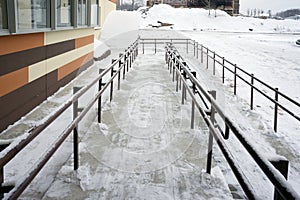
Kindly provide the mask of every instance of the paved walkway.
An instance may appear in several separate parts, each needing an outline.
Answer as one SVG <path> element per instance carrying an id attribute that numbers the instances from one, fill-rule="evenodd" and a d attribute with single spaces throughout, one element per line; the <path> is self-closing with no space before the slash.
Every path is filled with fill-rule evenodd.
<path id="1" fill-rule="evenodd" d="M 164 54 L 152 55 L 139 55 L 132 69 L 127 75 L 126 80 L 121 83 L 121 90 L 114 93 L 113 102 L 104 104 L 103 111 L 103 124 L 94 122 L 87 133 L 82 136 L 80 146 L 80 167 L 77 172 L 73 171 L 73 162 L 71 158 L 61 169 L 52 185 L 45 195 L 43 199 L 212 199 L 231 199 L 232 197 L 226 185 L 218 168 L 213 169 L 213 177 L 203 172 L 206 163 L 207 131 L 190 129 L 190 104 L 181 105 L 180 93 L 175 93 L 175 85 L 172 81 L 164 61 Z M 202 121 L 197 124 L 201 127 Z"/>

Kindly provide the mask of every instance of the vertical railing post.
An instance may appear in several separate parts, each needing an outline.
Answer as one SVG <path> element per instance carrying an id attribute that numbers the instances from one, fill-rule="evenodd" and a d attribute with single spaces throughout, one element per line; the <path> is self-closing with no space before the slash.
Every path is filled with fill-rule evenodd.
<path id="1" fill-rule="evenodd" d="M 190 40 L 186 39 L 186 52 L 188 55 L 188 41 Z"/>
<path id="2" fill-rule="evenodd" d="M 195 58 L 196 49 L 194 48 L 196 47 L 195 40 L 193 40 L 193 54 Z"/>
<path id="3" fill-rule="evenodd" d="M 78 137 L 77 124 L 76 126 L 73 130 L 73 149 L 74 153 L 73 151 L 74 161 L 74 170 L 77 170 L 79 166 L 79 157 L 78 142 Z"/>
<path id="4" fill-rule="evenodd" d="M 112 78 L 110 85 L 110 103 L 112 101 L 113 97 L 113 84 L 114 82 Z M 113 77 L 115 71 L 114 70 L 114 66 L 112 66 L 111 69 L 111 77 Z M 112 63 L 113 63 L 117 60 L 114 59 L 112 59 Z"/>
<path id="5" fill-rule="evenodd" d="M 191 117 L 191 129 L 194 129 L 194 124 L 195 118 L 194 120 L 195 116 L 195 103 L 192 97 L 192 102 Z M 192 84 L 192 89 L 195 96 L 196 90 L 196 85 L 193 81 Z M 196 78 L 196 72 L 191 72 L 194 77 Z"/>
<path id="6" fill-rule="evenodd" d="M 199 43 L 197 41 L 196 46 L 196 57 L 198 60 L 199 54 Z"/>
<path id="7" fill-rule="evenodd" d="M 203 45 L 201 43 L 201 63 L 203 63 Z"/>
<path id="8" fill-rule="evenodd" d="M 73 130 L 73 148 L 74 170 L 77 170 L 79 166 L 79 159 L 78 142 L 78 123 L 75 128 Z M 78 100 L 77 100 L 73 102 L 73 121 L 78 115 L 78 110 L 79 112 L 78 105 Z M 80 90 L 82 88 L 78 87 L 74 87 L 73 90 L 73 94 L 74 94 Z"/>
<path id="9" fill-rule="evenodd" d="M 144 41 L 143 39 L 142 47 L 143 55 L 144 53 Z"/>
<path id="10" fill-rule="evenodd" d="M 206 54 L 207 52 L 206 60 L 207 64 L 207 68 L 208 70 L 209 58 L 209 49 L 207 47 L 207 51 Z"/>
<path id="11" fill-rule="evenodd" d="M 226 58 L 222 57 L 222 81 L 223 85 L 225 81 L 225 59 Z"/>
<path id="12" fill-rule="evenodd" d="M 100 97 L 98 99 L 98 123 L 101 123 L 101 116 L 102 104 L 101 106 L 102 102 L 102 95 L 100 95 Z M 100 91 L 102 87 L 103 83 L 102 82 L 102 78 L 100 78 L 98 86 L 98 91 Z M 104 69 L 99 69 L 99 74 L 101 74 Z"/>
<path id="13" fill-rule="evenodd" d="M 209 136 L 208 147 L 207 164 L 206 172 L 209 174 L 211 173 L 212 155 L 213 147 L 213 134 L 210 130 L 209 132 Z M 210 119 L 213 125 L 214 125 L 215 121 L 215 109 L 211 104 L 211 108 Z M 216 91 L 212 91 L 210 92 L 213 98 L 216 99 Z"/>
<path id="14" fill-rule="evenodd" d="M 173 75 L 172 73 L 173 77 L 173 79 L 172 79 L 174 83 L 175 79 L 175 71 L 176 69 L 175 68 L 177 64 L 177 61 L 175 57 L 176 56 L 175 54 L 174 58 L 173 71 Z"/>
<path id="15" fill-rule="evenodd" d="M 216 57 L 216 53 L 214 51 L 213 54 L 213 75 L 215 75 L 215 69 L 216 59 L 215 61 Z"/>
<path id="16" fill-rule="evenodd" d="M 179 77 L 179 74 L 177 73 L 180 73 L 180 65 L 178 61 L 176 64 L 176 70 L 177 68 L 176 73 L 176 92 L 178 92 L 179 84 L 179 79 L 178 81 Z"/>
<path id="17" fill-rule="evenodd" d="M 278 116 L 278 88 L 275 88 L 275 100 L 276 104 L 275 102 L 274 115 L 274 131 L 277 132 L 277 128 Z"/>
<path id="18" fill-rule="evenodd" d="M 123 65 L 121 58 L 119 61 L 118 77 L 118 90 L 120 90 L 120 84 L 121 80 L 120 82 L 121 76 L 121 71 L 122 63 Z M 119 59 L 120 58 L 124 55 L 120 53 L 119 55 Z"/>
<path id="19" fill-rule="evenodd" d="M 251 87 L 250 102 L 250 109 L 253 110 L 253 105 L 254 91 L 254 74 L 251 74 Z"/>
<path id="20" fill-rule="evenodd" d="M 237 85 L 237 66 L 235 63 L 234 68 L 234 95 L 236 95 Z"/>
<path id="21" fill-rule="evenodd" d="M 281 159 L 279 160 L 270 160 L 270 161 L 275 168 L 283 175 L 286 180 L 288 179 L 288 173 L 289 165 L 289 161 L 285 159 Z M 279 192 L 276 188 L 275 186 L 274 195 L 274 200 L 284 200 L 285 198 L 281 196 Z"/>
<path id="22" fill-rule="evenodd" d="M 156 39 L 154 39 L 155 47 L 155 55 L 157 51 L 156 49 L 157 47 L 156 48 L 157 43 L 156 45 Z"/>
<path id="23" fill-rule="evenodd" d="M 125 79 L 126 69 L 127 56 L 126 51 L 124 55 L 124 59 L 123 66 L 124 64 L 123 69 L 123 81 Z"/>
<path id="24" fill-rule="evenodd" d="M 126 54 L 127 55 L 126 60 L 126 70 L 128 73 L 129 69 L 129 61 L 130 57 L 129 53 L 129 49 L 127 49 Z"/>

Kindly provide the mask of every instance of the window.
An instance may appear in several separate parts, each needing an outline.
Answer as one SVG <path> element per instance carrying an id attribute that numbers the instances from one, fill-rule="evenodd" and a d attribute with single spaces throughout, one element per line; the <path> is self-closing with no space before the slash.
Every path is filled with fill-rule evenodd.
<path id="1" fill-rule="evenodd" d="M 58 27 L 62 27 L 71 26 L 71 0 L 57 0 L 57 25 Z"/>
<path id="2" fill-rule="evenodd" d="M 98 12 L 99 8 L 98 0 L 91 0 L 91 24 L 92 26 L 96 26 L 100 24 L 98 22 L 99 20 L 99 16 Z"/>
<path id="3" fill-rule="evenodd" d="M 31 29 L 46 28 L 48 27 L 47 20 L 49 9 L 47 9 L 47 0 L 17 0 L 17 25 L 18 29 Z"/>
<path id="4" fill-rule="evenodd" d="M 7 18 L 7 11 L 6 0 L 0 0 L 0 29 L 8 29 Z"/>
<path id="5" fill-rule="evenodd" d="M 78 23 L 79 26 L 83 26 L 87 25 L 87 9 L 86 0 L 78 0 L 78 15 L 77 19 Z"/>

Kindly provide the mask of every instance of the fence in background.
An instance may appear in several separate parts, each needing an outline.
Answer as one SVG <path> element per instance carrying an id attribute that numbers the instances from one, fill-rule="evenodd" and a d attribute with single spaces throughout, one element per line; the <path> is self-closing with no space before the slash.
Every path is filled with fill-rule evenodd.
<path id="1" fill-rule="evenodd" d="M 17 142 L 12 141 L 11 143 L 5 144 L 1 144 L 0 147 L 1 152 L 0 155 L 0 197 L 6 199 L 17 199 L 36 176 L 43 168 L 45 165 L 72 132 L 73 132 L 73 138 L 74 170 L 78 170 L 79 164 L 78 137 L 78 125 L 95 103 L 98 102 L 98 122 L 101 123 L 101 102 L 102 94 L 110 87 L 110 93 L 109 97 L 111 102 L 113 95 L 114 85 L 113 83 L 116 78 L 118 82 L 118 91 L 120 88 L 121 78 L 121 74 L 124 80 L 127 73 L 138 54 L 138 39 L 131 46 L 126 49 L 124 54 L 120 54 L 119 58 L 113 60 L 111 65 L 110 65 L 104 70 L 100 70 L 99 76 L 93 80 L 90 84 L 80 89 L 76 88 L 74 90 L 76 93 L 70 99 L 42 124 L 32 128 L 28 133 L 24 133 L 21 140 Z M 4 167 L 9 162 L 30 143 L 44 130 L 72 105 L 73 105 L 73 114 L 74 112 L 73 120 L 66 128 L 49 150 L 43 155 L 41 160 L 31 168 L 31 171 L 21 180 L 19 180 L 17 185 L 10 185 L 9 183 L 5 183 L 4 178 Z M 99 91 L 91 99 L 84 109 L 78 109 L 78 99 L 86 93 L 91 88 L 97 83 L 99 87 Z M 102 80 L 104 76 L 110 76 L 108 80 L 107 79 L 105 84 Z"/>
<path id="2" fill-rule="evenodd" d="M 214 76 L 216 73 L 217 65 L 221 67 L 222 75 L 222 83 L 225 83 L 225 75 L 227 71 L 232 75 L 233 79 L 233 92 L 235 96 L 237 93 L 237 83 L 238 79 L 247 84 L 250 88 L 250 100 L 249 98 L 250 109 L 252 110 L 254 106 L 254 101 L 255 91 L 263 97 L 270 102 L 270 106 L 274 105 L 273 122 L 273 128 L 276 133 L 278 129 L 278 109 L 280 108 L 293 118 L 300 124 L 300 102 L 298 102 L 287 95 L 279 91 L 279 89 L 271 86 L 260 79 L 249 73 L 244 70 L 228 60 L 201 44 L 200 44 L 194 40 L 187 39 L 171 38 L 164 39 L 150 38 L 144 38 L 139 41 L 142 47 L 143 54 L 147 50 L 146 45 L 151 49 L 155 48 L 154 49 L 155 54 L 158 50 L 163 51 L 164 46 L 163 46 L 165 42 L 170 42 L 178 48 L 180 48 L 181 52 L 192 53 L 195 58 L 200 59 L 201 63 L 205 64 L 207 69 L 209 68 L 209 58 L 212 62 L 212 72 Z M 271 96 L 256 85 L 260 84 L 270 90 L 274 95 Z M 205 58 L 206 63 L 203 62 Z"/>

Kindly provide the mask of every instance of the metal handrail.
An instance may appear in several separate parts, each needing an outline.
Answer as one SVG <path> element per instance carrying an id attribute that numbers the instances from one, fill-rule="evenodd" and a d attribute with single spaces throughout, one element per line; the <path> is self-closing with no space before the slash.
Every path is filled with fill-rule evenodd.
<path id="1" fill-rule="evenodd" d="M 229 119 L 209 93 L 202 87 L 198 79 L 194 77 L 191 71 L 183 64 L 182 57 L 178 56 L 178 52 L 174 46 L 168 45 L 164 48 L 166 48 L 166 52 L 169 57 L 168 61 L 174 65 L 178 64 L 180 68 L 176 68 L 177 72 L 181 77 L 181 70 L 187 74 L 189 82 L 190 80 L 192 84 L 194 84 L 198 91 L 200 91 L 211 104 L 212 108 L 214 108 L 221 117 L 225 123 L 235 135 L 239 141 L 251 156 L 264 173 L 269 179 L 282 196 L 286 199 L 300 199 L 300 197 L 288 182 L 284 178 L 273 165 L 256 151 L 250 144 L 243 135 L 241 131 L 236 124 Z M 235 159 L 227 157 L 224 153 L 226 153 L 228 149 L 225 144 L 223 138 L 219 136 L 218 131 L 214 126 L 214 125 L 204 111 L 197 102 L 194 95 L 190 90 L 188 84 L 182 80 L 186 86 L 188 91 L 192 98 L 193 103 L 195 103 L 198 109 L 222 151 L 229 164 L 233 170 L 239 181 L 246 195 L 251 199 L 259 199 L 255 193 L 251 188 L 251 185 L 249 185 L 247 180 L 244 176 L 241 170 L 236 164 Z"/>
<path id="2" fill-rule="evenodd" d="M 278 89 L 271 86 L 265 82 L 251 74 L 235 64 L 221 56 L 202 44 L 200 45 L 194 40 L 189 40 L 187 44 L 194 46 L 194 57 L 196 49 L 198 53 L 199 49 L 202 55 L 201 62 L 203 62 L 203 54 L 207 56 L 207 59 L 210 58 L 215 62 L 216 62 L 223 67 L 223 70 L 225 69 L 231 73 L 235 76 L 234 93 L 236 96 L 236 78 L 238 78 L 251 87 L 251 91 L 253 89 L 262 95 L 270 101 L 275 104 L 274 121 L 274 131 L 277 132 L 277 125 L 278 107 L 282 109 L 291 116 L 295 119 L 300 122 L 300 115 L 299 115 L 292 111 L 281 103 L 280 104 L 279 99 L 289 102 L 291 106 L 297 106 L 300 110 L 300 102 L 298 102 L 287 95 L 279 91 Z M 272 97 L 267 94 L 254 85 L 254 81 L 258 82 L 276 94 Z M 238 74 L 238 70 L 249 77 L 253 83 L 250 83 L 243 78 Z M 253 92 L 251 92 L 250 100 L 251 102 L 250 107 L 252 111 L 253 108 Z M 225 65 L 227 64 L 235 69 L 234 71 Z M 206 64 L 208 69 L 208 59 Z M 223 84 L 224 82 L 224 77 L 223 77 Z M 224 70 L 222 74 L 224 75 Z M 220 60 L 221 58 L 222 62 Z M 214 66 L 215 68 L 215 63 Z"/>
<path id="3" fill-rule="evenodd" d="M 83 118 L 91 108 L 96 101 L 100 98 L 102 94 L 113 81 L 123 68 L 128 67 L 128 59 L 135 59 L 138 53 L 138 46 L 139 38 L 125 51 L 125 54 L 123 54 L 111 64 L 95 78 L 92 82 L 81 89 L 73 96 L 60 108 L 50 117 L 42 124 L 35 127 L 30 130 L 24 134 L 26 136 L 22 140 L 17 142 L 13 142 L 4 149 L 0 154 L 0 168 L 3 174 L 3 169 L 6 164 L 11 160 L 21 151 L 37 136 L 75 102 L 92 87 L 101 80 L 108 72 L 113 70 L 114 66 L 119 65 L 119 69 L 113 72 L 117 72 L 110 77 L 107 82 L 97 94 L 93 98 L 77 117 L 67 127 L 59 138 L 52 147 L 32 169 L 26 177 L 16 185 L 11 188 L 9 192 L 5 197 L 5 199 L 14 199 L 18 198 L 43 167 L 53 155 L 73 130 L 77 132 L 77 125 Z M 7 187 L 2 184 L 0 189 L 2 196 L 5 191 L 6 193 L 5 187 Z M 98 112 L 98 116 L 102 114 Z M 121 61 L 124 59 L 123 64 Z"/>

